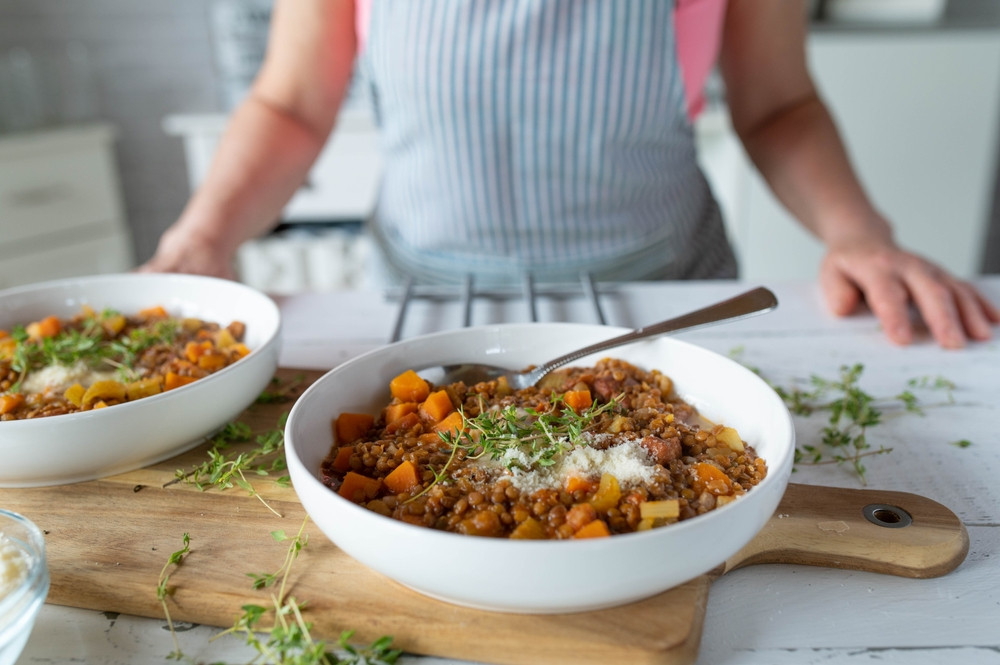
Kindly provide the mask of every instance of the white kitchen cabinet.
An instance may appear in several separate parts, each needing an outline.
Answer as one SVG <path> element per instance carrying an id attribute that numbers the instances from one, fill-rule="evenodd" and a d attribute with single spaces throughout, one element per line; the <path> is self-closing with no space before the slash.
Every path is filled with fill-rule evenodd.
<path id="1" fill-rule="evenodd" d="M 114 155 L 114 132 L 109 126 L 99 124 L 31 132 L 0 137 L 0 288 L 59 278 L 129 270 L 134 265 L 130 237 L 124 218 L 120 186 Z"/>
<path id="2" fill-rule="evenodd" d="M 359 106 L 341 110 L 334 131 L 303 184 L 282 212 L 282 222 L 301 223 L 364 219 L 370 214 L 375 202 L 381 169 L 381 158 L 378 147 L 377 131 L 368 108 Z M 165 132 L 183 138 L 190 187 L 193 192 L 206 176 L 219 141 L 229 119 L 226 115 L 215 114 L 171 115 L 163 121 Z"/>
<path id="3" fill-rule="evenodd" d="M 367 106 L 357 103 L 342 110 L 333 133 L 303 184 L 284 208 L 280 222 L 297 225 L 296 229 L 245 242 L 237 252 L 236 269 L 241 281 L 257 288 L 276 293 L 288 293 L 305 290 L 325 290 L 356 287 L 360 265 L 367 248 L 357 231 L 357 221 L 366 219 L 374 209 L 381 172 L 381 161 L 377 131 Z M 219 141 L 228 121 L 227 115 L 172 115 L 163 122 L 166 132 L 183 138 L 190 187 L 194 192 L 207 173 Z"/>
<path id="4" fill-rule="evenodd" d="M 1000 29 L 831 29 L 813 31 L 807 50 L 813 75 L 838 124 L 853 163 L 876 206 L 893 222 L 899 243 L 930 258 L 960 276 L 969 277 L 979 272 L 997 174 L 996 154 L 1000 124 Z M 702 162 L 722 205 L 745 279 L 767 281 L 815 277 L 823 252 L 821 244 L 792 220 L 750 165 L 722 113 L 713 114 L 700 121 L 698 136 Z"/>

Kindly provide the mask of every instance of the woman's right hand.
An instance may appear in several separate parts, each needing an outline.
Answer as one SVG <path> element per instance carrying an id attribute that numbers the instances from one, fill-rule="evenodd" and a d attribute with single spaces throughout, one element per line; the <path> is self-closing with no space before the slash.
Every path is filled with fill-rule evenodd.
<path id="1" fill-rule="evenodd" d="M 166 272 L 195 274 L 232 279 L 237 279 L 233 264 L 233 254 L 222 246 L 216 239 L 205 236 L 194 230 L 188 229 L 181 225 L 176 225 L 166 231 L 161 238 L 154 256 L 137 268 L 137 272 Z"/>

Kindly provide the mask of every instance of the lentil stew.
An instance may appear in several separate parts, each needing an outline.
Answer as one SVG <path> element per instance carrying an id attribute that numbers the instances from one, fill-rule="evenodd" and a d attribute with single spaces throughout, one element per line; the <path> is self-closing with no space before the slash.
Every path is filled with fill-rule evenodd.
<path id="1" fill-rule="evenodd" d="M 520 539 L 559 539 L 601 537 L 659 528 L 706 513 L 734 500 L 757 485 L 767 475 L 767 465 L 733 428 L 708 422 L 676 395 L 670 377 L 657 370 L 645 371 L 619 359 L 604 359 L 592 367 L 573 367 L 551 373 L 539 386 L 516 391 L 502 380 L 468 386 L 462 383 L 436 387 L 409 370 L 390 382 L 391 399 L 378 415 L 342 412 L 333 420 L 334 444 L 320 467 L 324 484 L 342 496 L 380 514 L 415 525 L 463 534 Z"/>
<path id="2" fill-rule="evenodd" d="M 0 330 L 0 421 L 21 420 L 86 411 L 137 400 L 188 384 L 227 367 L 250 352 L 243 342 L 246 325 L 236 320 L 225 326 L 195 318 L 174 318 L 158 305 L 128 316 L 112 310 L 97 311 L 85 305 L 77 315 L 65 320 L 52 316 L 6 331 Z"/>

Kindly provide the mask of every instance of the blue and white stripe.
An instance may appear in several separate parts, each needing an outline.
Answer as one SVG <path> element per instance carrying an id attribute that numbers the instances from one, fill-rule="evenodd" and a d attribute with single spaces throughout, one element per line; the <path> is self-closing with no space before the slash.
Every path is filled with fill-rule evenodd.
<path id="1" fill-rule="evenodd" d="M 697 165 L 673 34 L 673 3 L 662 0 L 375 0 L 362 67 L 372 87 L 383 138 L 386 165 L 373 227 L 392 263 L 423 281 L 458 281 L 471 272 L 481 282 L 505 282 L 527 271 L 544 280 L 573 279 L 584 270 L 603 280 L 734 277 L 735 265 L 716 205 Z"/>

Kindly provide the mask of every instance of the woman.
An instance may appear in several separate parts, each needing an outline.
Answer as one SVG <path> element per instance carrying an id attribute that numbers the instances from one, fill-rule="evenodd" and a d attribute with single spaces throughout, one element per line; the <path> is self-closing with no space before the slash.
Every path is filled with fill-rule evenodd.
<path id="1" fill-rule="evenodd" d="M 937 342 L 948 348 L 962 347 L 968 339 L 988 339 L 1000 313 L 970 286 L 895 244 L 889 224 L 874 208 L 854 175 L 829 114 L 820 100 L 806 68 L 804 11 L 784 0 L 643 0 L 278 0 L 267 58 L 247 100 L 234 114 L 209 175 L 144 269 L 231 275 L 231 260 L 239 243 L 268 229 L 304 178 L 331 131 L 357 57 L 371 84 L 386 154 L 384 177 L 371 229 L 391 269 L 427 281 L 456 281 L 473 272 L 478 282 L 501 282 L 528 270 L 539 280 L 558 280 L 585 270 L 602 280 L 724 278 L 737 273 L 715 201 L 696 164 L 690 117 L 699 109 L 701 84 L 717 55 L 734 126 L 746 150 L 780 200 L 828 248 L 819 277 L 829 308 L 843 316 L 866 300 L 892 341 L 903 345 L 913 340 L 908 305 L 915 304 Z"/>

